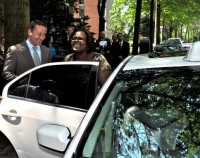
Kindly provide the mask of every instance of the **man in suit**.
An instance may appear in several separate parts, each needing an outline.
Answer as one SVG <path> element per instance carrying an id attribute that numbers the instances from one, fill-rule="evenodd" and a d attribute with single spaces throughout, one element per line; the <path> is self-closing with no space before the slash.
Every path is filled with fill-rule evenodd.
<path id="1" fill-rule="evenodd" d="M 118 41 L 117 34 L 119 33 L 115 32 L 112 34 L 112 43 L 113 43 Z"/>
<path id="2" fill-rule="evenodd" d="M 97 52 L 98 52 L 104 55 L 105 54 L 109 54 L 110 52 L 110 50 L 111 42 L 109 38 L 106 38 L 106 32 L 105 31 L 101 31 L 100 34 L 99 40 L 98 38 L 95 44 L 95 45 Z"/>
<path id="3" fill-rule="evenodd" d="M 118 40 L 117 42 L 113 42 L 111 48 L 112 63 L 111 64 L 113 70 L 119 65 L 121 61 L 125 59 L 130 53 L 130 47 L 128 42 L 124 41 L 123 35 L 122 33 L 118 33 L 117 36 Z"/>
<path id="4" fill-rule="evenodd" d="M 110 53 L 111 43 L 111 42 L 109 38 L 106 37 L 106 33 L 105 31 L 101 31 L 100 34 L 100 35 L 99 39 L 96 40 L 95 47 L 97 52 L 104 55 L 104 56 L 110 64 L 111 60 Z"/>
<path id="5" fill-rule="evenodd" d="M 6 56 L 2 73 L 2 75 L 6 83 L 10 81 L 26 71 L 36 66 L 42 64 L 46 63 L 51 62 L 51 57 L 49 48 L 46 47 L 42 45 L 43 40 L 45 39 L 47 30 L 46 25 L 42 21 L 36 20 L 35 21 L 31 21 L 28 31 L 28 38 L 23 42 L 22 43 L 11 46 L 8 48 Z M 38 56 L 37 57 L 37 65 L 36 65 L 34 55 Z M 36 51 L 33 50 L 36 49 Z"/>
<path id="6" fill-rule="evenodd" d="M 70 26 L 68 26 L 65 33 L 65 37 L 63 39 L 62 46 L 63 44 L 63 49 L 66 50 L 65 56 L 66 55 L 67 55 L 71 53 L 72 53 L 71 41 L 70 37 L 74 30 L 74 27 Z"/>

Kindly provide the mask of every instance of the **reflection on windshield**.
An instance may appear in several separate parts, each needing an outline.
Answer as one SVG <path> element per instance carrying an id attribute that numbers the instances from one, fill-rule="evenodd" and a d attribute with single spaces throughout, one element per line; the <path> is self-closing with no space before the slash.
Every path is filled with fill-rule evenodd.
<path id="1" fill-rule="evenodd" d="M 199 102 L 200 98 L 200 73 L 194 69 L 186 68 L 166 68 L 162 70 L 158 70 L 154 69 L 146 70 L 129 71 L 121 74 L 116 78 L 117 83 L 105 102 L 102 110 L 94 125 L 92 130 L 86 142 L 83 152 L 83 156 L 87 157 L 124 158 L 138 158 L 142 157 L 155 158 L 194 157 L 198 157 L 200 154 L 199 146 L 200 140 L 200 106 Z"/>

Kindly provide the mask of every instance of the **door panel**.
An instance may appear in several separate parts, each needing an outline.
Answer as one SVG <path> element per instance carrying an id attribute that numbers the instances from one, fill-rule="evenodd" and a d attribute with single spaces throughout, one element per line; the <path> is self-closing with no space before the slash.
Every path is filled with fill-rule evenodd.
<path id="1" fill-rule="evenodd" d="M 9 139 L 21 157 L 31 158 L 40 157 L 44 158 L 55 157 L 62 157 L 63 154 L 40 146 L 37 141 L 36 132 L 39 127 L 44 124 L 55 124 L 65 126 L 70 129 L 72 138 L 86 113 L 91 103 L 96 95 L 97 81 L 98 65 L 55 65 L 51 66 L 49 63 L 49 66 L 40 68 L 30 73 L 19 79 L 8 87 L 7 96 L 5 96 L 1 103 L 0 110 L 2 117 L 0 118 L 1 130 Z"/>

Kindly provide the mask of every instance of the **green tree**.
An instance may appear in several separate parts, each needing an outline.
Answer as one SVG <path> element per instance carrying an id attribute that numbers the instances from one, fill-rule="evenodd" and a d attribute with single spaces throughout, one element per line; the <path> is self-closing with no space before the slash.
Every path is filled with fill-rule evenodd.
<path id="1" fill-rule="evenodd" d="M 157 32 L 157 42 L 159 42 L 160 26 L 161 24 L 163 27 L 163 35 L 164 39 L 177 36 L 184 38 L 185 40 L 189 40 L 193 39 L 192 35 L 194 35 L 196 31 L 197 32 L 198 32 L 199 26 L 199 7 L 200 5 L 199 0 L 170 0 L 172 1 L 164 0 L 157 0 L 157 15 L 158 19 L 156 28 Z M 135 18 L 136 4 L 136 0 L 116 0 L 113 5 L 111 12 L 111 18 L 113 22 L 113 30 L 118 31 L 124 30 L 124 28 L 128 29 L 131 28 L 132 22 L 133 22 Z M 151 0 L 143 0 L 142 5 L 141 18 L 149 15 L 152 7 L 152 5 L 155 11 L 153 4 L 155 5 L 155 1 Z M 150 23 L 149 27 L 153 28 L 154 23 Z M 141 29 L 139 31 L 143 32 Z M 154 16 L 155 18 L 155 14 L 154 12 Z M 152 34 L 152 29 L 151 32 Z"/>
<path id="2" fill-rule="evenodd" d="M 8 46 L 21 42 L 27 37 L 27 28 L 29 24 L 30 20 L 30 15 L 29 4 L 30 6 L 29 0 L 4 0 L 4 36 L 6 41 L 5 44 L 5 50 L 6 50 Z"/>
<path id="3" fill-rule="evenodd" d="M 47 34 L 49 34 L 53 35 L 56 41 L 58 41 L 59 46 L 60 45 L 62 44 L 62 40 L 66 34 L 65 32 L 67 27 L 71 25 L 73 25 L 74 21 L 73 14 L 68 10 L 74 7 L 74 1 L 70 0 L 67 2 L 66 2 L 62 0 L 42 0 L 44 1 L 38 0 L 30 0 L 30 20 L 34 20 L 37 19 L 46 22 L 48 30 Z M 81 20 L 79 19 L 78 19 L 79 21 Z"/>

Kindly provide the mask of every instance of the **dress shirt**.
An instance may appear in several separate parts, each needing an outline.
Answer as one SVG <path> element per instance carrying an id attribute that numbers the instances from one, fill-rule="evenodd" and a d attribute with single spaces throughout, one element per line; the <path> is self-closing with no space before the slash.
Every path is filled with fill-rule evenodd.
<path id="1" fill-rule="evenodd" d="M 120 48 L 122 48 L 123 42 L 124 41 L 119 42 L 120 44 Z"/>

